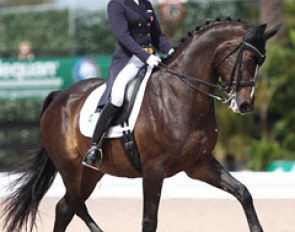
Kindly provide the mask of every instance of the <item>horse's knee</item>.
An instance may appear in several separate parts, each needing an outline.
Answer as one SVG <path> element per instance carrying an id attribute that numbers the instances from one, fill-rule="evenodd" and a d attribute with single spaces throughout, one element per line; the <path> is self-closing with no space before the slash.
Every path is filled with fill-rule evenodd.
<path id="1" fill-rule="evenodd" d="M 246 204 L 252 204 L 253 201 L 252 196 L 247 188 L 247 187 L 242 184 L 240 184 L 238 190 L 238 198 L 240 202 L 244 205 L 244 204 L 248 205 Z"/>
<path id="2" fill-rule="evenodd" d="M 155 232 L 157 227 L 157 220 L 154 220 L 144 219 L 142 223 L 142 232 Z"/>

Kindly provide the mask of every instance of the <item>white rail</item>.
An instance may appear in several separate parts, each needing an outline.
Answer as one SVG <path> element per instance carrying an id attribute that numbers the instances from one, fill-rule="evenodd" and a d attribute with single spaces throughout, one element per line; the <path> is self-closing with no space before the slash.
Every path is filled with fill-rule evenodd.
<path id="1" fill-rule="evenodd" d="M 295 199 L 295 172 L 233 172 L 232 175 L 248 187 L 254 199 Z M 233 199 L 232 196 L 220 190 L 199 181 L 193 180 L 188 177 L 183 173 L 181 173 L 173 177 L 165 179 L 162 192 L 162 198 L 175 199 Z M 93 198 L 142 198 L 141 179 L 135 179 L 119 178 L 106 175 L 98 184 L 95 190 L 91 196 Z M 53 186 L 49 190 L 45 197 L 60 197 L 64 194 L 65 190 L 61 177 L 58 175 L 54 182 Z M 0 175 L 0 198 L 10 193 L 5 188 L 9 183 L 19 175 L 14 175 L 8 176 L 7 172 Z"/>

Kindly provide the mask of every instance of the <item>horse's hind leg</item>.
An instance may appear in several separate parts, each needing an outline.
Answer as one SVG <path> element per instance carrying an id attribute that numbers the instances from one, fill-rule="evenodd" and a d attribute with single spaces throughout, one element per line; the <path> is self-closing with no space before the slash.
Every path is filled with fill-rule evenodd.
<path id="1" fill-rule="evenodd" d="M 76 162 L 68 162 L 67 165 L 68 169 L 59 172 L 62 176 L 66 189 L 66 193 L 64 197 L 59 201 L 56 207 L 56 212 L 54 228 L 54 232 L 64 232 L 75 214 L 81 218 L 84 221 L 91 232 L 103 232 L 97 225 L 91 217 L 88 212 L 85 203 L 85 201 L 89 196 L 95 187 L 97 182 L 102 178 L 103 174 L 97 172 L 86 170 L 85 173 L 79 160 Z M 84 176 L 86 172 L 86 177 Z"/>
<path id="2" fill-rule="evenodd" d="M 83 167 L 81 185 L 81 194 L 80 198 L 81 204 L 79 208 L 76 212 L 76 213 L 86 224 L 90 230 L 92 232 L 102 232 L 101 228 L 97 225 L 88 212 L 88 211 L 86 207 L 85 202 L 89 197 L 90 196 L 99 180 L 103 177 L 104 174 L 93 170 L 89 168 L 85 167 Z"/>
<path id="3" fill-rule="evenodd" d="M 199 179 L 205 182 L 230 193 L 236 197 L 241 203 L 247 218 L 249 228 L 251 232 L 262 232 L 263 230 L 260 224 L 255 210 L 253 204 L 252 196 L 246 187 L 241 183 L 231 176 L 229 172 L 225 170 L 215 158 L 211 155 L 203 159 L 205 160 L 198 161 L 195 166 L 191 166 L 186 172 L 190 177 L 195 179 Z"/>
<path id="4" fill-rule="evenodd" d="M 79 188 L 80 187 L 75 187 L 76 185 L 67 188 L 67 192 L 63 198 L 59 201 L 56 207 L 56 215 L 55 219 L 54 232 L 64 232 L 75 214 L 81 218 L 84 221 L 91 232 L 102 232 L 102 231 L 89 214 L 86 206 L 85 201 L 89 196 L 93 190 L 95 186 L 98 181 L 104 175 L 97 172 L 94 172 L 87 182 L 87 186 L 83 186 L 84 191 Z"/>
<path id="5" fill-rule="evenodd" d="M 55 220 L 53 232 L 63 232 L 67 229 L 66 228 L 72 219 L 75 213 L 75 212 L 68 202 L 68 198 L 67 193 L 58 203 L 56 206 Z"/>

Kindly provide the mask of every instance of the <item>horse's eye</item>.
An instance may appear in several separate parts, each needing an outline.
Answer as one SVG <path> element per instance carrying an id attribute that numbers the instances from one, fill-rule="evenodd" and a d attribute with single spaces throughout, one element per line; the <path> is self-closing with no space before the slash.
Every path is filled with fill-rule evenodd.
<path id="1" fill-rule="evenodd" d="M 245 58 L 244 61 L 244 65 L 247 66 L 251 66 L 255 64 L 253 59 L 249 58 Z"/>

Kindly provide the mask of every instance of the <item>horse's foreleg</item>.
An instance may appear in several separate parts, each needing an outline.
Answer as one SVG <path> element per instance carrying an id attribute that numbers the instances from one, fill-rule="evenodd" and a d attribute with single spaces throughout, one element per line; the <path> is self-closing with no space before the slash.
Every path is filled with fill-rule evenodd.
<path id="1" fill-rule="evenodd" d="M 186 170 L 186 173 L 192 178 L 201 180 L 218 188 L 222 189 L 227 192 L 235 196 L 241 203 L 247 218 L 249 228 L 251 232 L 262 232 L 263 230 L 260 224 L 255 210 L 253 204 L 252 196 L 246 187 L 241 183 L 231 176 L 229 172 L 225 170 L 215 158 L 211 155 L 200 162 L 198 162 L 196 166 Z"/>
<path id="2" fill-rule="evenodd" d="M 159 203 L 161 195 L 162 186 L 163 180 L 163 176 L 162 169 L 160 166 L 156 165 L 152 165 L 151 167 L 145 167 L 143 171 L 143 183 L 144 203 L 143 216 L 142 227 L 142 231 L 145 232 L 155 232 L 157 227 L 157 222 Z"/>

